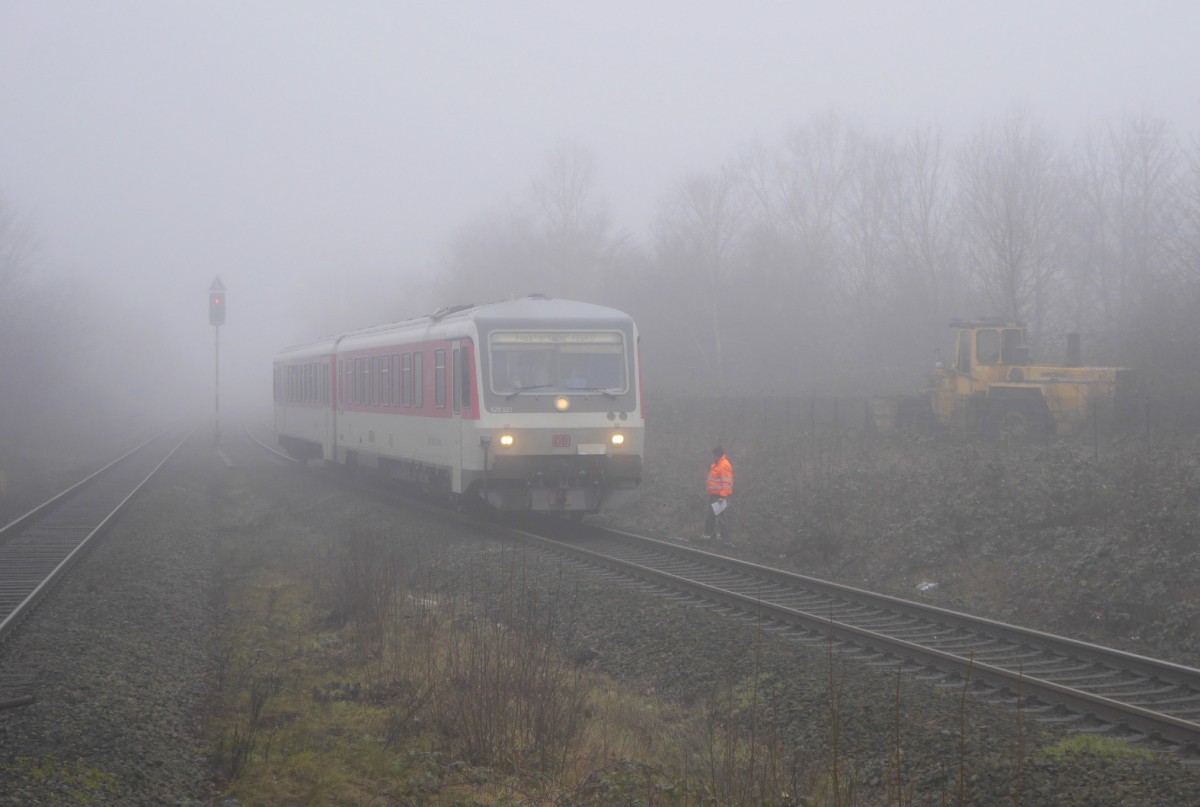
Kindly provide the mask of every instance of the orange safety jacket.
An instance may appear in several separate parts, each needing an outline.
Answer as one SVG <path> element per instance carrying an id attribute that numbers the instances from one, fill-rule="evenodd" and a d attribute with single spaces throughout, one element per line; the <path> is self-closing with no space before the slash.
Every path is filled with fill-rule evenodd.
<path id="1" fill-rule="evenodd" d="M 731 463 L 724 455 L 711 465 L 707 480 L 707 493 L 724 497 L 729 496 L 733 491 L 733 471 Z"/>

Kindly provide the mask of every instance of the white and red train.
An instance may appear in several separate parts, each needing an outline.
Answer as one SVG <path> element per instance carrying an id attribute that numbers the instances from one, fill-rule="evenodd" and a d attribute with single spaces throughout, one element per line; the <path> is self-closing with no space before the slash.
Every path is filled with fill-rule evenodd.
<path id="1" fill-rule="evenodd" d="M 375 470 L 470 506 L 484 503 L 501 511 L 551 511 L 578 517 L 622 505 L 635 497 L 641 477 L 644 425 L 637 328 L 630 316 L 611 308 L 535 295 L 505 302 L 448 308 L 417 319 L 346 333 L 281 351 L 274 361 L 274 420 L 279 445 L 297 459 L 318 459 Z"/>

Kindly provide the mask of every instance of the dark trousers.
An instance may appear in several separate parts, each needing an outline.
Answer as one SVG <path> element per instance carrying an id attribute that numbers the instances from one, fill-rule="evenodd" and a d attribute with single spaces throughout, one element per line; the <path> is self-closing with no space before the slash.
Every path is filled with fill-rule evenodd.
<path id="1" fill-rule="evenodd" d="M 728 505 L 728 498 L 726 498 L 726 508 L 718 515 L 713 512 L 711 504 L 722 499 L 722 497 L 716 494 L 709 494 L 709 505 L 705 508 L 707 512 L 704 529 L 705 535 L 716 537 L 723 539 L 728 538 L 728 531 L 726 525 L 726 519 L 729 510 Z"/>

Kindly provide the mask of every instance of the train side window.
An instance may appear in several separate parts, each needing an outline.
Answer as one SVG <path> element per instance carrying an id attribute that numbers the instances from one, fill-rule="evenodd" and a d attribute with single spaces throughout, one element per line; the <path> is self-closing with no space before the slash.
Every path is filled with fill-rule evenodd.
<path id="1" fill-rule="evenodd" d="M 414 383 L 413 400 L 413 405 L 418 408 L 423 408 L 423 402 L 424 383 L 423 370 L 423 353 L 418 351 L 413 354 L 413 379 Z"/>
<path id="2" fill-rule="evenodd" d="M 371 357 L 370 380 L 370 405 L 379 405 L 380 358 L 376 356 Z"/>
<path id="3" fill-rule="evenodd" d="M 390 358 L 392 366 L 392 404 L 395 408 L 401 406 L 401 357 L 397 354 L 393 354 Z"/>
<path id="4" fill-rule="evenodd" d="M 982 364 L 993 364 L 998 363 L 1000 356 L 1000 336 L 998 330 L 989 329 L 976 331 L 976 360 Z"/>
<path id="5" fill-rule="evenodd" d="M 391 364 L 391 406 L 400 406 L 400 354 L 396 353 L 392 353 L 388 358 Z"/>
<path id="6" fill-rule="evenodd" d="M 438 408 L 445 408 L 446 404 L 446 351 L 438 348 L 435 352 L 435 406 Z"/>
<path id="7" fill-rule="evenodd" d="M 402 358 L 403 362 L 403 371 L 402 375 L 403 391 L 403 406 L 407 407 L 411 407 L 412 403 L 413 381 L 412 383 L 412 355 L 409 353 L 404 353 Z"/>

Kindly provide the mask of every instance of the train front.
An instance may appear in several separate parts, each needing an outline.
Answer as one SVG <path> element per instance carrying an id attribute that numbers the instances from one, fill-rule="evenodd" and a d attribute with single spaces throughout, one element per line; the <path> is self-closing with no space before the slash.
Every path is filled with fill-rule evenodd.
<path id="1" fill-rule="evenodd" d="M 630 317 L 614 309 L 560 300 L 532 298 L 499 305 L 478 317 L 482 403 L 478 427 L 480 467 L 464 472 L 473 475 L 470 487 L 491 506 L 504 511 L 531 510 L 563 513 L 577 517 L 622 505 L 634 499 L 641 479 L 644 432 L 636 325 Z M 464 444 L 464 456 L 473 449 Z"/>

